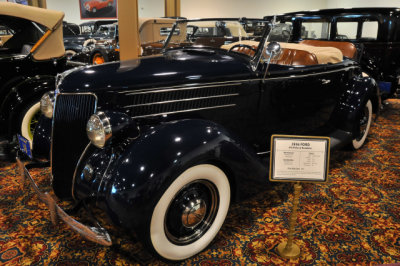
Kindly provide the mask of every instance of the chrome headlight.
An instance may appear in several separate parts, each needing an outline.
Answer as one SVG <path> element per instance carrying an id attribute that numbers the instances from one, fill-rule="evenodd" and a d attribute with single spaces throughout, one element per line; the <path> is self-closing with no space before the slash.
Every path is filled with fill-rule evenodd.
<path id="1" fill-rule="evenodd" d="M 98 113 L 92 115 L 88 121 L 86 129 L 88 137 L 92 144 L 99 148 L 103 148 L 108 140 L 111 138 L 112 134 L 112 130 L 111 125 L 109 119 L 105 114 L 104 112 L 96 112 Z"/>
<path id="2" fill-rule="evenodd" d="M 42 114 L 43 114 L 48 118 L 52 118 L 53 114 L 55 97 L 55 93 L 52 91 L 45 93 L 42 97 L 40 101 L 40 107 Z"/>

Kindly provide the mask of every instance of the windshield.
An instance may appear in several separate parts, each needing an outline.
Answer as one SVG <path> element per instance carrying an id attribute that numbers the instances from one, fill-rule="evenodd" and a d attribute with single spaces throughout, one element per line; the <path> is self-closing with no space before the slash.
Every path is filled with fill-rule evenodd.
<path id="1" fill-rule="evenodd" d="M 106 26 L 100 26 L 96 33 L 96 34 L 112 37 L 116 36 L 115 35 L 115 26 L 113 25 L 108 25 Z"/>
<path id="2" fill-rule="evenodd" d="M 214 20 L 208 19 L 204 20 L 191 20 L 177 21 L 173 35 L 170 31 L 164 48 L 189 47 L 203 47 L 220 48 L 228 50 L 233 46 L 237 46 L 243 44 L 252 46 L 254 50 L 251 55 L 254 55 L 255 50 L 256 50 L 265 26 L 265 22 L 263 23 L 258 20 L 257 22 L 238 20 Z M 247 28 L 249 32 L 244 29 Z"/>

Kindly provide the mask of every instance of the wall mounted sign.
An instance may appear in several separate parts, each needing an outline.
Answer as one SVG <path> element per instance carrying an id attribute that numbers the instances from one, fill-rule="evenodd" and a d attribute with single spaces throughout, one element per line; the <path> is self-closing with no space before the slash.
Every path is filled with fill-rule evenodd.
<path id="1" fill-rule="evenodd" d="M 80 9 L 81 19 L 104 19 L 117 18 L 117 0 L 79 0 L 79 5 Z"/>
<path id="2" fill-rule="evenodd" d="M 328 173 L 329 164 L 330 142 L 330 138 L 326 137 L 295 136 L 279 135 L 273 135 L 271 138 L 270 175 L 270 181 L 292 181 L 315 182 L 326 182 Z"/>

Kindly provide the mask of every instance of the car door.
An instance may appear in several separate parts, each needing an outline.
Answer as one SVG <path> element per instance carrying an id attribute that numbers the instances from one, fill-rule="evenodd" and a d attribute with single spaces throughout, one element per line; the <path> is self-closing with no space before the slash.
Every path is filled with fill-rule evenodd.
<path id="1" fill-rule="evenodd" d="M 300 66 L 296 67 L 290 66 L 270 65 L 271 69 L 270 74 L 266 79 L 261 81 L 260 90 L 261 90 L 260 97 L 261 102 L 259 118 L 263 137 L 260 146 L 261 150 L 269 150 L 270 138 L 271 134 L 309 135 L 322 133 L 335 107 L 344 85 L 342 83 L 346 78 L 345 72 L 341 70 L 343 66 L 316 65 L 310 66 Z"/>

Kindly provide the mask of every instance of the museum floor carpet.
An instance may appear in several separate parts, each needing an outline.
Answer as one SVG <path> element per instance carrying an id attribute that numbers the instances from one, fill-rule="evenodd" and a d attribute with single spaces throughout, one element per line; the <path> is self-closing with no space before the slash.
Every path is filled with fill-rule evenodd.
<path id="1" fill-rule="evenodd" d="M 300 245 L 302 252 L 300 258 L 290 260 L 279 257 L 275 247 L 287 237 L 288 219 L 291 211 L 292 193 L 287 192 L 288 186 L 281 184 L 257 194 L 242 203 L 233 205 L 222 229 L 211 245 L 200 254 L 181 263 L 206 265 L 257 264 L 298 265 L 374 265 L 400 262 L 400 100 L 390 100 L 378 121 L 372 128 L 368 143 L 359 152 L 341 151 L 332 153 L 329 182 L 325 184 L 308 184 L 303 187 L 297 230 L 294 240 Z M 15 164 L 9 163 L 0 163 L 0 264 L 21 265 L 29 264 L 74 265 L 102 265 L 165 264 L 144 251 L 140 243 L 132 237 L 112 226 L 107 227 L 115 237 L 113 247 L 107 248 L 86 241 L 71 231 L 61 222 L 55 228 L 50 223 L 47 211 L 34 194 L 22 189 L 19 181 L 16 177 Z M 33 173 L 41 186 L 48 186 L 46 179 L 47 170 L 38 170 Z"/>

